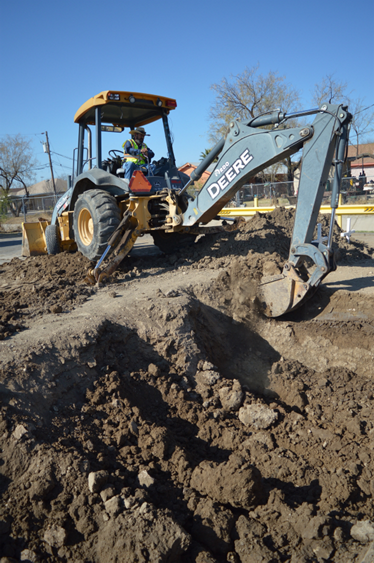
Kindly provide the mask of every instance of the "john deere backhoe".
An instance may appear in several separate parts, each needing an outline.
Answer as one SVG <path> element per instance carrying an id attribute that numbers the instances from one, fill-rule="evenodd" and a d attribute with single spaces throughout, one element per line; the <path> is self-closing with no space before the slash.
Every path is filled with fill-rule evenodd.
<path id="1" fill-rule="evenodd" d="M 296 308 L 310 296 L 329 272 L 335 268 L 332 244 L 332 232 L 348 138 L 351 116 L 343 105 L 324 104 L 319 108 L 287 114 L 278 110 L 258 116 L 245 123 L 236 121 L 231 122 L 226 135 L 211 151 L 189 178 L 177 170 L 168 122 L 168 113 L 176 108 L 176 100 L 147 94 L 113 91 L 105 91 L 87 101 L 74 116 L 79 128 L 77 156 L 73 184 L 55 206 L 51 221 L 23 225 L 23 255 L 46 253 L 54 254 L 62 250 L 78 250 L 97 264 L 88 277 L 88 282 L 97 283 L 112 273 L 129 252 L 140 235 L 150 232 L 156 245 L 164 252 L 174 251 L 193 242 L 198 235 L 213 230 L 207 226 L 245 183 L 262 170 L 302 150 L 302 163 L 297 206 L 289 256 L 281 275 L 263 279 L 259 289 L 259 297 L 266 315 L 276 317 Z M 168 156 L 155 163 L 153 176 L 137 170 L 129 181 L 124 178 L 121 151 L 111 150 L 107 159 L 102 161 L 102 131 L 120 131 L 146 125 L 157 120 L 163 120 Z M 327 244 L 311 241 L 331 165 L 335 167 L 332 195 L 332 212 Z M 211 175 L 194 199 L 187 193 L 188 186 L 200 179 L 202 174 L 217 157 L 218 161 Z M 315 115 L 312 125 L 287 128 L 287 120 Z M 93 159 L 91 125 L 95 127 L 96 155 Z M 232 230 L 236 225 L 223 226 L 219 229 Z M 313 269 L 303 267 L 304 263 L 313 264 Z M 85 149 L 85 134 L 89 142 Z"/>

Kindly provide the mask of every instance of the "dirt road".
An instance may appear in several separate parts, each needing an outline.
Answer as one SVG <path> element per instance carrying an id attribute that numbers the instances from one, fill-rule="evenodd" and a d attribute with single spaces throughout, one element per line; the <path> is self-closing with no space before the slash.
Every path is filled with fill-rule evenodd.
<path id="1" fill-rule="evenodd" d="M 21 259 L 22 251 L 22 237 L 21 233 L 0 233 L 0 265 L 7 262 L 16 257 Z M 145 235 L 138 239 L 133 250 L 133 254 L 140 256 L 144 255 L 147 256 L 160 254 L 159 250 L 153 243 L 153 238 L 149 235 Z"/>
<path id="2" fill-rule="evenodd" d="M 0 233 L 0 265 L 5 262 L 9 261 L 14 257 L 20 257 L 21 255 L 22 237 L 21 233 L 14 233 L 10 234 Z"/>
<path id="3" fill-rule="evenodd" d="M 276 214 L 255 217 L 236 233 L 206 237 L 180 255 L 132 255 L 109 285 L 94 289 L 81 284 L 82 274 L 90 265 L 80 254 L 15 260 L 0 267 L 0 328 L 1 458 L 0 554 L 17 561 L 132 562 L 317 562 L 330 561 L 343 563 L 371 561 L 374 553 L 374 430 L 373 417 L 374 249 L 361 242 L 345 243 L 337 229 L 333 240 L 340 253 L 340 265 L 307 304 L 282 319 L 268 319 L 261 314 L 255 292 L 261 275 L 276 273 L 287 255 L 293 215 L 280 209 Z"/>

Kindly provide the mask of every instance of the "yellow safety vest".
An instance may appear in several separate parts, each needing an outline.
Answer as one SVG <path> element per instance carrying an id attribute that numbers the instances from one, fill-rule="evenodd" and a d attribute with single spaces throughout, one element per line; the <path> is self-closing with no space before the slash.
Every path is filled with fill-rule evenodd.
<path id="1" fill-rule="evenodd" d="M 145 161 L 144 155 L 140 154 L 137 156 L 133 156 L 125 153 L 124 155 L 125 157 L 125 161 L 137 163 L 135 164 L 140 165 L 145 165 L 146 163 L 146 159 Z M 132 148 L 136 149 L 136 150 L 140 148 L 138 146 L 134 139 L 130 139 L 129 141 L 131 144 Z M 125 141 L 122 146 L 125 151 L 125 146 L 127 142 L 128 141 Z M 143 143 L 141 148 L 146 147 L 144 148 L 148 148 L 146 144 L 144 143 Z"/>

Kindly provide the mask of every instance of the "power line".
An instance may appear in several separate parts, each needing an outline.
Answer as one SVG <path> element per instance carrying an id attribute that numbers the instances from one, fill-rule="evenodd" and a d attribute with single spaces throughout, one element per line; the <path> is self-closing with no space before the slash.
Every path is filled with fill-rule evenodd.
<path id="1" fill-rule="evenodd" d="M 59 166 L 63 168 L 65 168 L 65 169 L 70 171 L 71 169 L 71 167 L 64 165 L 60 163 L 58 163 L 58 167 Z"/>
<path id="2" fill-rule="evenodd" d="M 29 169 L 31 170 L 42 170 L 49 167 L 47 164 L 46 165 L 42 165 L 38 167 L 35 167 Z"/>
<path id="3" fill-rule="evenodd" d="M 43 135 L 45 133 L 2 133 L 4 134 L 0 134 L 0 137 L 4 137 L 9 136 L 13 137 L 19 135 L 24 136 L 28 136 L 30 137 Z"/>
<path id="4" fill-rule="evenodd" d="M 73 161 L 73 158 L 65 156 L 66 155 L 62 155 L 54 151 L 51 151 L 51 153 L 65 158 L 70 160 Z"/>

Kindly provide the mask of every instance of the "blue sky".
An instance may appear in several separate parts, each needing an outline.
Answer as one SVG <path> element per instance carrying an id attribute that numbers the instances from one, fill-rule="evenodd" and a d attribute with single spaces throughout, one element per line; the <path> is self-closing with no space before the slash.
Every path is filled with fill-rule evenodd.
<path id="1" fill-rule="evenodd" d="M 209 110 L 215 98 L 210 86 L 259 63 L 261 74 L 274 70 L 301 93 L 301 109 L 313 107 L 311 100 L 315 84 L 328 74 L 334 74 L 335 80 L 347 82 L 355 97 L 364 99 L 368 106 L 374 103 L 373 23 L 374 19 L 374 0 L 295 2 L 266 1 L 206 2 L 194 0 L 179 3 L 174 1 L 106 2 L 95 0 L 66 0 L 62 3 L 40 0 L 16 0 L 2 4 L 0 28 L 2 44 L 0 66 L 3 80 L 0 95 L 0 136 L 19 133 L 32 139 L 36 158 L 45 169 L 38 173 L 37 179 L 50 177 L 47 155 L 43 153 L 41 141 L 45 140 L 44 131 L 48 131 L 52 151 L 68 158 L 52 154 L 55 174 L 70 173 L 72 152 L 77 143 L 78 127 L 73 120 L 75 112 L 86 100 L 104 90 L 118 90 L 144 92 L 175 98 L 179 107 L 170 115 L 177 164 L 198 161 L 200 153 L 209 146 Z M 148 143 L 158 158 L 167 155 L 161 126 L 154 124 L 149 127 Z M 126 135 L 108 134 L 103 147 L 120 149 Z"/>

